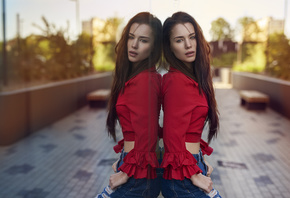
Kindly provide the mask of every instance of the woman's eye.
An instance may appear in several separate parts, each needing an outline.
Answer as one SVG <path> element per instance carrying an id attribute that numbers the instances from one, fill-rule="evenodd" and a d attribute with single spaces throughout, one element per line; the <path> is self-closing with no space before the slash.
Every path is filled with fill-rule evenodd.
<path id="1" fill-rule="evenodd" d="M 190 39 L 192 39 L 192 40 L 196 38 L 196 36 L 191 36 Z"/>
<path id="2" fill-rule="evenodd" d="M 183 40 L 184 39 L 180 39 L 176 40 L 177 43 L 181 43 Z"/>
<path id="3" fill-rule="evenodd" d="M 139 40 L 143 43 L 147 43 L 149 41 L 147 40 L 141 39 Z"/>
<path id="4" fill-rule="evenodd" d="M 134 39 L 134 37 L 133 36 L 129 36 L 129 39 Z"/>

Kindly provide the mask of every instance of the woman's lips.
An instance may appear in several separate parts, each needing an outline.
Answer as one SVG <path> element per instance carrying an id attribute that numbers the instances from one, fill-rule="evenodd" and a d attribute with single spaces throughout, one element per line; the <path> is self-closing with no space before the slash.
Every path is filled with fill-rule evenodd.
<path id="1" fill-rule="evenodd" d="M 135 57 L 139 54 L 138 53 L 133 51 L 129 51 L 129 56 L 134 57 Z"/>
<path id="2" fill-rule="evenodd" d="M 195 52 L 193 51 L 189 51 L 191 52 L 187 52 L 185 55 L 188 57 L 191 57 L 195 55 Z"/>

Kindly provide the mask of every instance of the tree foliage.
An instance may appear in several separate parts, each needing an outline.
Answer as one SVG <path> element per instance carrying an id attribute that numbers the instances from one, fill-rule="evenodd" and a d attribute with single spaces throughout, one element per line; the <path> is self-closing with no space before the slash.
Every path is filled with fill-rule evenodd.
<path id="1" fill-rule="evenodd" d="M 214 57 L 212 60 L 212 65 L 214 65 L 216 67 L 226 67 L 231 68 L 237 59 L 237 54 L 234 52 L 228 52 L 230 53 L 225 53 L 217 57 Z"/>
<path id="2" fill-rule="evenodd" d="M 235 64 L 233 69 L 239 71 L 251 72 L 255 73 L 259 73 L 263 71 L 264 71 L 266 64 L 265 48 L 265 44 L 263 43 L 245 43 L 243 46 L 242 52 L 244 57 L 242 63 L 236 64 L 238 63 Z"/>
<path id="3" fill-rule="evenodd" d="M 269 39 L 268 50 L 268 65 L 269 63 L 267 70 L 268 74 L 278 77 L 283 79 L 290 80 L 290 55 L 289 57 L 290 51 L 290 42 L 283 33 L 277 33 L 270 35 Z"/>
<path id="4" fill-rule="evenodd" d="M 24 84 L 31 85 L 72 78 L 94 73 L 96 71 L 94 65 L 94 59 L 96 59 L 96 52 L 99 48 L 99 46 L 93 46 L 93 38 L 91 35 L 84 33 L 80 34 L 76 40 L 71 40 L 69 36 L 69 24 L 64 28 L 58 28 L 44 17 L 42 17 L 42 24 L 33 24 L 41 33 L 37 35 L 33 34 L 25 38 L 17 37 L 8 41 L 7 42 L 7 60 L 8 70 L 7 77 L 10 85 L 13 84 Z M 110 38 L 102 43 L 105 47 L 105 57 L 97 57 L 99 63 L 103 65 L 101 70 L 113 69 L 115 60 L 115 55 L 114 48 L 116 44 L 116 40 L 117 30 L 122 20 L 117 17 L 106 19 L 102 32 Z M 111 63 L 109 67 L 106 67 L 107 62 Z"/>
<path id="5" fill-rule="evenodd" d="M 229 23 L 224 19 L 220 17 L 220 18 L 217 19 L 213 21 L 212 20 L 210 32 L 213 41 L 222 40 L 232 40 L 233 38 L 233 32 L 231 28 Z"/>
<path id="6" fill-rule="evenodd" d="M 101 32 L 104 36 L 104 41 L 95 43 L 94 50 L 95 48 L 95 53 L 92 60 L 95 69 L 99 71 L 113 70 L 115 65 L 116 57 L 115 48 L 117 40 L 118 29 L 123 20 L 122 18 L 112 17 L 113 18 L 108 18 L 105 22 L 105 24 L 101 31 Z"/>
<path id="7" fill-rule="evenodd" d="M 258 35 L 261 30 L 260 30 L 258 25 L 255 20 L 251 17 L 243 17 L 239 19 L 238 20 L 238 28 L 239 32 L 242 32 L 242 42 L 253 42 L 257 41 L 257 37 L 260 35 Z"/>

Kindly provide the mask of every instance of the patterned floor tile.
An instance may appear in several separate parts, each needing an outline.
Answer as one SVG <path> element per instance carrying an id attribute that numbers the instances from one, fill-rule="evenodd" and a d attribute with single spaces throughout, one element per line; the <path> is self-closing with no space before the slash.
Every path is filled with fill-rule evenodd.
<path id="1" fill-rule="evenodd" d="M 97 152 L 91 149 L 83 149 L 81 150 L 77 150 L 75 153 L 76 156 L 84 158 L 91 157 L 95 155 L 96 153 Z"/>
<path id="2" fill-rule="evenodd" d="M 219 159 L 218 164 L 218 166 L 227 168 L 242 169 L 248 169 L 245 163 L 232 162 L 226 161 L 220 161 Z"/>
<path id="3" fill-rule="evenodd" d="M 266 141 L 268 144 L 275 144 L 279 142 L 280 138 L 273 138 Z"/>
<path id="4" fill-rule="evenodd" d="M 117 158 L 113 158 L 109 159 L 102 159 L 98 164 L 98 166 L 110 166 L 119 159 Z"/>
<path id="5" fill-rule="evenodd" d="M 73 137 L 78 140 L 82 140 L 86 139 L 86 136 L 79 134 L 73 134 Z"/>
<path id="6" fill-rule="evenodd" d="M 37 188 L 35 188 L 31 190 L 24 190 L 20 191 L 17 195 L 22 198 L 46 198 L 49 194 L 49 192 L 47 192 L 43 189 Z"/>
<path id="7" fill-rule="evenodd" d="M 46 145 L 41 145 L 40 148 L 42 148 L 45 153 L 48 153 L 52 151 L 56 148 L 57 148 L 57 145 L 53 144 L 44 144 Z"/>
<path id="8" fill-rule="evenodd" d="M 86 170 L 80 170 L 72 177 L 81 181 L 88 181 L 91 177 L 93 173 L 85 171 Z"/>
<path id="9" fill-rule="evenodd" d="M 266 176 L 261 176 L 257 178 L 254 178 L 254 180 L 257 186 L 264 186 L 268 185 L 273 184 L 272 179 L 271 181 L 270 177 Z"/>
<path id="10" fill-rule="evenodd" d="M 283 137 L 285 136 L 285 133 L 281 132 L 283 131 L 277 130 L 274 130 L 270 131 L 271 133 L 279 135 Z"/>
<path id="11" fill-rule="evenodd" d="M 77 131 L 81 131 L 86 129 L 86 127 L 80 126 L 75 126 L 71 128 L 67 131 L 72 132 Z"/>
<path id="12" fill-rule="evenodd" d="M 232 139 L 230 140 L 227 142 L 222 144 L 225 146 L 228 147 L 233 147 L 238 146 L 238 142 L 236 140 Z"/>
<path id="13" fill-rule="evenodd" d="M 11 167 L 5 171 L 7 174 L 11 175 L 26 174 L 33 170 L 34 168 L 34 167 L 28 164 L 24 164 L 22 165 L 16 165 Z"/>
<path id="14" fill-rule="evenodd" d="M 9 148 L 7 149 L 5 155 L 6 153 L 6 157 L 7 156 L 11 155 L 17 152 L 17 149 L 14 147 Z"/>
<path id="15" fill-rule="evenodd" d="M 254 154 L 253 157 L 254 159 L 260 161 L 264 163 L 266 162 L 270 162 L 276 159 L 273 155 L 269 154 L 261 153 L 256 153 L 258 154 Z"/>

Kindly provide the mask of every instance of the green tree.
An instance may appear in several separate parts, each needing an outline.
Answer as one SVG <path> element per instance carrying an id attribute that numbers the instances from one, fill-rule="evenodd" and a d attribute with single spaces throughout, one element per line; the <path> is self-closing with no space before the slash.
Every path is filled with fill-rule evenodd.
<path id="1" fill-rule="evenodd" d="M 216 67 L 232 67 L 235 62 L 237 58 L 237 54 L 234 52 L 230 52 L 228 53 L 224 53 L 217 57 L 214 57 L 212 60 L 212 65 Z"/>
<path id="2" fill-rule="evenodd" d="M 87 74 L 92 71 L 91 62 L 93 51 L 91 45 L 91 39 L 89 35 L 83 34 L 79 35 L 78 39 L 74 42 L 70 41 L 68 34 L 69 26 L 65 28 L 56 28 L 54 24 L 50 24 L 43 16 L 44 27 L 36 25 L 35 26 L 42 30 L 42 34 L 38 38 L 38 42 L 46 46 L 46 50 L 42 50 L 42 55 L 46 58 L 47 76 L 49 80 L 58 80 L 76 77 Z"/>
<path id="3" fill-rule="evenodd" d="M 105 47 L 109 50 L 108 53 L 108 57 L 114 61 L 112 62 L 115 62 L 116 56 L 114 49 L 117 41 L 116 40 L 118 32 L 118 29 L 120 25 L 123 21 L 123 19 L 121 18 L 115 17 L 111 17 L 113 18 L 108 18 L 104 27 L 103 31 L 110 35 L 109 38 L 110 36 L 109 42 L 104 44 L 109 44 L 110 46 Z"/>
<path id="4" fill-rule="evenodd" d="M 221 18 L 216 19 L 216 20 L 211 22 L 211 27 L 210 32 L 213 41 L 222 40 L 232 40 L 233 38 L 233 32 L 231 28 L 229 23 L 224 19 L 220 17 Z"/>
<path id="5" fill-rule="evenodd" d="M 43 58 L 39 53 L 39 48 L 38 43 L 35 36 L 32 35 L 25 38 L 16 38 L 8 41 L 9 45 L 9 49 L 7 53 L 7 56 L 9 68 L 9 78 L 10 84 L 21 83 L 26 83 L 30 82 L 34 80 L 41 80 L 43 76 L 42 77 L 42 72 L 44 67 L 44 63 Z"/>
<path id="6" fill-rule="evenodd" d="M 244 62 L 247 58 L 249 62 L 249 58 L 248 57 L 252 55 L 248 53 L 255 51 L 255 46 L 258 42 L 262 42 L 260 40 L 260 35 L 259 34 L 261 31 L 258 26 L 258 25 L 252 17 L 247 17 L 247 16 L 238 19 L 238 23 L 237 32 L 239 32 L 241 33 L 240 38 L 241 36 L 239 44 L 237 60 L 238 64 Z M 251 50 L 248 49 L 252 47 L 254 48 Z M 257 49 L 260 47 L 256 48 Z"/>
<path id="7" fill-rule="evenodd" d="M 271 75 L 287 80 L 290 80 L 290 55 L 289 57 L 290 51 L 290 46 L 289 42 L 290 42 L 283 33 L 274 33 L 276 34 L 272 34 L 269 36 L 268 55 L 269 67 L 267 72 Z"/>
<path id="8" fill-rule="evenodd" d="M 74 61 L 75 67 L 79 68 L 80 75 L 81 74 L 87 74 L 93 72 L 94 70 L 92 63 L 92 58 L 95 52 L 95 51 L 93 48 L 92 41 L 92 37 L 88 34 L 83 32 L 78 38 L 76 42 L 74 43 L 73 43 L 72 47 L 75 48 L 74 55 L 75 58 L 76 56 L 76 60 Z"/>
<path id="9" fill-rule="evenodd" d="M 247 17 L 243 17 L 239 19 L 238 20 L 238 31 L 241 32 L 242 32 L 242 42 L 247 42 L 256 41 L 258 33 L 260 32 L 258 25 L 252 17 L 249 17 L 245 16 Z"/>
<path id="10" fill-rule="evenodd" d="M 265 43 L 254 43 L 256 44 L 249 43 L 245 43 L 243 46 L 243 54 L 246 54 L 243 62 L 242 63 L 238 63 L 234 65 L 233 69 L 239 71 L 251 72 L 258 73 L 263 72 L 265 68 L 266 64 L 265 47 Z"/>
<path id="11" fill-rule="evenodd" d="M 117 36 L 119 27 L 123 20 L 122 18 L 114 17 L 110 18 L 108 18 L 105 22 L 105 24 L 101 32 L 105 35 L 105 40 L 96 44 L 95 47 L 95 53 L 93 57 L 93 63 L 96 70 L 101 71 L 113 70 L 115 65 L 116 57 L 115 51 L 116 41 Z"/>
<path id="12" fill-rule="evenodd" d="M 74 71 L 73 62 L 73 51 L 72 47 L 68 44 L 69 38 L 64 36 L 68 33 L 68 27 L 64 29 L 62 28 L 57 29 L 55 25 L 48 22 L 45 17 L 41 17 L 44 23 L 44 28 L 40 27 L 41 26 L 35 25 L 35 26 L 42 30 L 42 35 L 39 35 L 38 42 L 47 42 L 49 50 L 45 56 L 50 57 L 46 62 L 47 68 L 47 75 L 50 80 L 59 80 L 74 77 L 76 76 Z"/>

